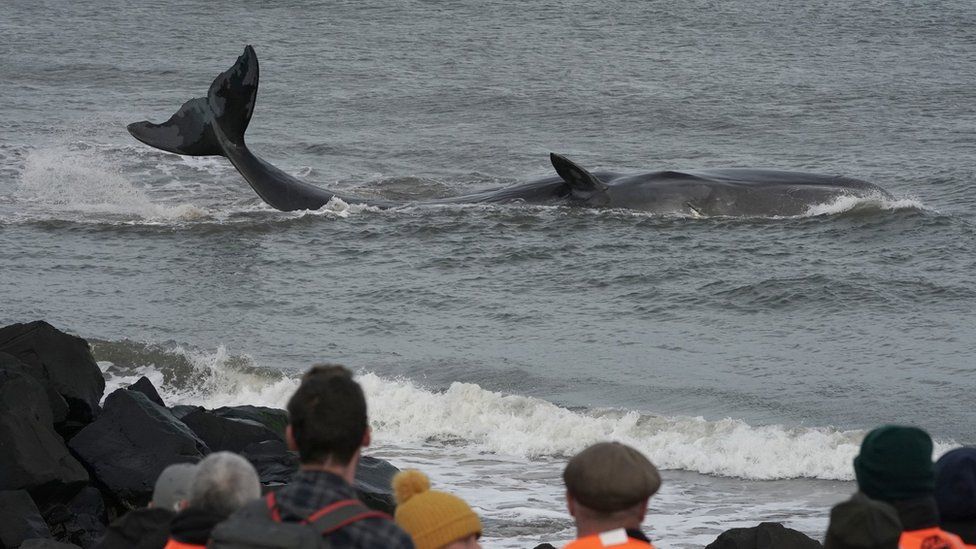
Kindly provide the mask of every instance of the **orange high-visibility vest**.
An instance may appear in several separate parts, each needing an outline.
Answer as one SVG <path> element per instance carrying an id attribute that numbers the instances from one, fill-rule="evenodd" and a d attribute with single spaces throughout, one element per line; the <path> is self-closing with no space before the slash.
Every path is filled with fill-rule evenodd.
<path id="1" fill-rule="evenodd" d="M 624 549 L 654 549 L 653 545 L 646 542 L 628 537 L 625 530 L 621 528 L 582 538 L 573 541 L 567 544 L 563 549 L 599 549 L 603 548 Z"/>
<path id="2" fill-rule="evenodd" d="M 170 537 L 164 549 L 206 549 L 206 545 L 199 545 L 180 542 Z"/>
<path id="3" fill-rule="evenodd" d="M 902 532 L 899 542 L 900 549 L 964 549 L 966 547 L 960 538 L 954 534 L 945 531 L 937 527 Z"/>

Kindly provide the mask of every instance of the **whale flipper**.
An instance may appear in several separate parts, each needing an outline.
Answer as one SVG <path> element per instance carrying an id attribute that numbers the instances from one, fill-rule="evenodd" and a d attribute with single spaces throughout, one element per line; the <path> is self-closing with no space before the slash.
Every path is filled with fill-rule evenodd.
<path id="1" fill-rule="evenodd" d="M 196 156 L 226 156 L 224 149 L 219 142 L 218 134 L 234 145 L 244 146 L 244 134 L 253 112 L 258 84 L 259 72 L 256 54 L 251 46 L 247 46 L 244 52 L 230 69 L 218 75 L 210 86 L 207 96 L 189 100 L 168 120 L 160 125 L 145 121 L 128 124 L 127 130 L 137 139 L 151 146 L 173 153 Z"/>

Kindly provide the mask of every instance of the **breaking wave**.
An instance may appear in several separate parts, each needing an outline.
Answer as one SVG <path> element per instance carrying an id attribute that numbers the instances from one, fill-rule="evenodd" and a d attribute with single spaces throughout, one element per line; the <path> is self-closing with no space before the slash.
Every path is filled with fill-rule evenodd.
<path id="1" fill-rule="evenodd" d="M 670 417 L 633 410 L 605 409 L 572 410 L 538 398 L 499 393 L 471 383 L 453 383 L 444 390 L 433 390 L 406 379 L 389 379 L 368 371 L 357 376 L 367 394 L 375 439 L 381 444 L 424 444 L 440 447 L 463 447 L 468 450 L 533 459 L 562 459 L 599 440 L 618 440 L 639 448 L 663 469 L 678 469 L 713 475 L 751 479 L 813 478 L 843 480 L 853 479 L 851 463 L 865 432 L 821 427 L 753 426 L 737 419 L 710 420 L 700 417 Z M 164 346 L 127 342 L 94 342 L 94 351 L 107 378 L 107 393 L 147 375 L 169 404 L 194 404 L 212 407 L 247 403 L 282 408 L 299 383 L 296 377 L 262 368 L 245 355 L 232 355 L 222 346 L 213 351 L 200 351 L 176 345 Z M 955 445 L 949 441 L 937 444 L 939 454 Z"/>

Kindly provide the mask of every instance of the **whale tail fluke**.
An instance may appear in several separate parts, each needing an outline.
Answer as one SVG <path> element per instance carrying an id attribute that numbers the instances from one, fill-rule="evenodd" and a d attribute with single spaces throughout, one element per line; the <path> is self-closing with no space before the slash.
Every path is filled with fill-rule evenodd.
<path id="1" fill-rule="evenodd" d="M 231 145 L 244 147 L 244 135 L 254 109 L 259 77 L 257 55 L 249 44 L 232 67 L 216 77 L 209 89 L 207 96 L 189 100 L 168 120 L 160 125 L 145 121 L 128 124 L 127 130 L 138 140 L 151 146 L 173 153 L 195 156 L 226 156 L 225 147 Z"/>

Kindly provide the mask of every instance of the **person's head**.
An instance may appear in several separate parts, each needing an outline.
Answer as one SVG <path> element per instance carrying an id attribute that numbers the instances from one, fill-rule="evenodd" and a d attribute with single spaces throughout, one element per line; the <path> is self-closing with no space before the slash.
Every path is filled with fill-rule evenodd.
<path id="1" fill-rule="evenodd" d="M 305 465 L 325 465 L 346 466 L 351 463 L 361 447 L 368 446 L 370 441 L 365 395 L 349 370 L 339 365 L 316 365 L 303 376 L 301 384 L 287 404 L 289 423 L 286 434 L 290 448 L 298 451 L 301 463 Z"/>
<path id="2" fill-rule="evenodd" d="M 574 517 L 580 536 L 615 528 L 638 528 L 646 515 L 648 499 L 660 488 L 661 480 L 658 470 L 648 459 L 635 449 L 617 442 L 603 442 L 588 447 L 572 458 L 564 470 L 563 477 L 567 492 L 567 502 L 570 514 Z"/>
<path id="3" fill-rule="evenodd" d="M 175 511 L 179 511 L 187 505 L 192 484 L 198 468 L 198 464 L 186 463 L 177 463 L 166 467 L 157 479 L 149 506 L 157 508 L 163 508 Z"/>
<path id="4" fill-rule="evenodd" d="M 854 468 L 859 489 L 870 498 L 888 502 L 914 499 L 932 495 L 934 490 L 934 468 L 932 460 L 933 444 L 929 435 L 924 431 L 916 427 L 888 425 L 873 430 L 867 434 L 862 443 L 859 455 L 854 460 Z"/>
<path id="5" fill-rule="evenodd" d="M 392 483 L 397 506 L 395 513 L 395 522 L 411 536 L 417 549 L 480 549 L 478 541 L 482 531 L 482 527 L 479 518 L 461 498 L 447 493 L 431 490 L 428 477 L 416 470 L 409 470 L 396 474 Z"/>
<path id="6" fill-rule="evenodd" d="M 209 455 L 201 461 L 191 489 L 188 507 L 203 510 L 220 515 L 229 516 L 245 504 L 260 497 L 261 493 L 259 477 L 250 462 L 241 456 L 230 452 L 216 452 Z"/>
<path id="7" fill-rule="evenodd" d="M 898 549 L 902 530 L 902 526 L 896 510 L 886 503 L 870 499 L 862 493 L 858 493 L 849 500 L 833 506 L 824 543 L 824 549 Z"/>
<path id="8" fill-rule="evenodd" d="M 941 457 L 936 463 L 935 497 L 939 508 L 940 517 L 943 522 L 970 521 L 976 520 L 976 448 L 968 447 L 961 447 L 948 452 Z"/>

